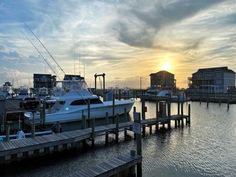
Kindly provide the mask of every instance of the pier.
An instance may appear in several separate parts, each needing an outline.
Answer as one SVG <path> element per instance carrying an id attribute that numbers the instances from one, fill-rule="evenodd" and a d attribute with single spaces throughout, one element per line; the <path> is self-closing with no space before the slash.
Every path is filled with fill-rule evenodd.
<path id="1" fill-rule="evenodd" d="M 90 103 L 88 100 L 88 111 L 86 115 L 82 111 L 81 129 L 63 132 L 60 131 L 60 123 L 55 127 L 57 131 L 52 134 L 43 135 L 39 136 L 35 136 L 35 122 L 28 122 L 31 128 L 31 138 L 16 139 L 10 140 L 9 135 L 9 128 L 8 131 L 6 141 L 0 143 L 0 164 L 6 164 L 28 158 L 32 158 L 45 155 L 72 149 L 79 149 L 89 145 L 93 148 L 95 144 L 96 137 L 104 137 L 105 146 L 110 143 L 111 135 L 115 143 L 120 143 L 120 134 L 123 133 L 124 141 L 132 138 L 136 140 L 137 146 L 137 153 L 132 151 L 130 155 L 125 154 L 84 170 L 81 170 L 71 175 L 72 177 L 95 176 L 134 176 L 142 177 L 142 137 L 145 137 L 148 133 L 151 135 L 155 129 L 156 134 L 161 128 L 167 130 L 171 129 L 171 123 L 174 123 L 174 128 L 181 127 L 183 128 L 185 124 L 190 124 L 191 105 L 188 103 L 188 113 L 184 115 L 184 103 L 178 101 L 177 114 L 171 115 L 171 102 L 167 101 L 162 101 L 156 100 L 156 117 L 146 118 L 147 107 L 145 106 L 146 98 L 142 96 L 141 103 L 141 113 L 137 112 L 135 106 L 133 109 L 134 121 L 123 122 L 119 122 L 119 114 L 115 114 L 114 110 L 113 113 L 112 120 L 109 120 L 108 113 L 105 116 L 106 124 L 104 125 L 96 126 L 95 119 L 90 117 Z M 124 115 L 128 116 L 127 110 L 124 108 Z M 113 97 L 113 108 L 115 109 L 115 100 Z"/>
<path id="2" fill-rule="evenodd" d="M 80 143 L 84 144 L 85 141 L 90 141 L 92 146 L 94 146 L 96 137 L 105 135 L 105 144 L 109 143 L 109 134 L 115 134 L 115 140 L 118 144 L 119 140 L 119 135 L 122 131 L 124 133 L 125 141 L 129 130 L 133 134 L 132 129 L 133 121 L 122 123 L 117 122 L 114 124 L 110 124 L 96 127 L 92 123 L 92 127 L 83 129 L 53 134 L 33 137 L 32 138 L 18 139 L 0 143 L 0 163 L 6 163 L 17 160 L 34 156 L 47 154 L 64 150 L 78 147 Z M 170 130 L 171 126 L 171 122 L 175 122 L 175 127 L 180 126 L 184 126 L 184 120 L 188 124 L 190 124 L 190 104 L 188 114 L 187 116 L 182 113 L 178 115 L 172 115 L 163 117 L 159 117 L 141 120 L 142 130 L 142 135 L 145 136 L 146 134 L 146 128 L 149 127 L 150 134 L 152 134 L 152 127 L 155 126 L 156 128 L 156 133 L 159 129 L 159 126 L 165 127 L 167 125 Z"/>
<path id="3" fill-rule="evenodd" d="M 95 166 L 91 167 L 87 169 L 82 169 L 77 172 L 73 173 L 75 174 L 70 175 L 70 177 L 104 177 L 104 176 L 108 177 L 116 175 L 118 176 L 127 177 L 134 177 L 136 176 L 135 167 L 138 163 L 141 163 L 142 159 L 142 157 L 136 154 L 135 155 L 135 151 L 131 151 L 131 153 L 129 154 L 120 155 L 120 156 L 113 158 Z"/>

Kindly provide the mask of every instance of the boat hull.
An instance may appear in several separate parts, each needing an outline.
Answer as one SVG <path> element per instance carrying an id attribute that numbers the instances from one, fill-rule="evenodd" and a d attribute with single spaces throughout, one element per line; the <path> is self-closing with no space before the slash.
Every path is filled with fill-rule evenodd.
<path id="1" fill-rule="evenodd" d="M 82 120 L 82 115 L 84 115 L 87 119 L 88 115 L 88 106 L 86 105 L 70 110 L 62 111 L 54 113 L 47 113 L 45 116 L 45 124 L 53 124 L 57 122 L 64 123 L 78 121 Z M 90 118 L 93 118 L 97 119 L 104 118 L 107 113 L 109 117 L 113 115 L 113 106 L 112 101 L 107 101 L 109 102 L 105 102 L 102 104 L 94 105 L 90 105 Z M 127 114 L 131 109 L 134 103 L 134 101 L 130 100 L 123 100 L 121 101 L 116 101 L 114 111 L 114 115 L 119 115 L 124 114 L 126 110 Z M 25 114 L 26 119 L 32 120 L 32 114 Z M 39 114 L 35 114 L 35 119 L 36 121 L 40 119 L 40 118 Z"/>

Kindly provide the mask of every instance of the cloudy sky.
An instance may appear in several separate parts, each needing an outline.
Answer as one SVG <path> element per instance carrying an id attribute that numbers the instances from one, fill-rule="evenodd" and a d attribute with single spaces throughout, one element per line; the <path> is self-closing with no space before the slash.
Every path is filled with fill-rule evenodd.
<path id="1" fill-rule="evenodd" d="M 116 0 L 19 0 L 0 0 L 0 84 L 8 80 L 13 81 L 16 86 L 32 84 L 33 73 L 54 73 L 39 54 L 45 58 L 60 78 L 63 74 L 34 36 L 29 29 L 33 31 L 47 48 L 66 73 L 84 75 L 84 66 L 86 79 L 89 85 L 93 87 L 93 74 L 106 72 L 108 86 L 118 86 L 139 87 L 139 78 L 142 77 L 142 86 L 146 88 L 149 84 L 149 73 L 160 71 L 167 62 L 171 67 L 168 71 L 174 73 L 179 87 L 187 87 L 187 78 L 200 67 L 227 66 L 236 71 L 236 0 L 230 0 Z M 33 47 L 30 41 L 35 45 L 39 52 Z"/>

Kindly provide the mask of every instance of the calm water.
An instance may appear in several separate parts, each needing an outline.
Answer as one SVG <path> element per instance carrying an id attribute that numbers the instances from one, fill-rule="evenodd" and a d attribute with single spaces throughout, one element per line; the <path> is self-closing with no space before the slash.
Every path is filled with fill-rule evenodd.
<path id="1" fill-rule="evenodd" d="M 170 131 L 162 131 L 157 134 L 146 136 L 143 140 L 143 176 L 150 177 L 188 177 L 219 176 L 236 177 L 236 105 L 231 105 L 229 112 L 226 105 L 210 104 L 208 110 L 205 103 L 192 103 L 192 113 L 191 126 L 186 126 L 183 128 L 174 128 Z M 104 145 L 104 138 L 100 138 L 96 140 L 96 150 L 88 149 L 83 152 L 73 151 L 66 153 L 53 155 L 49 157 L 38 158 L 35 160 L 29 160 L 0 169 L 0 176 L 37 177 L 65 177 L 81 168 L 85 168 L 101 162 L 107 159 L 125 153 L 129 153 L 130 149 L 135 149 L 135 140 L 125 142 L 122 140 L 118 145 L 112 144 L 106 147 Z M 148 109 L 147 117 L 154 117 L 155 113 L 155 104 L 147 103 Z M 176 105 L 172 105 L 172 112 L 176 113 Z M 136 101 L 137 110 L 140 110 L 140 103 Z"/>

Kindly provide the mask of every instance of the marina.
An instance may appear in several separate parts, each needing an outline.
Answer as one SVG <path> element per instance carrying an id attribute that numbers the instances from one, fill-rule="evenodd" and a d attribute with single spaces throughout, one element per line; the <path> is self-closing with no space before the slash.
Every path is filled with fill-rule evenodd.
<path id="1" fill-rule="evenodd" d="M 124 132 L 125 140 L 127 135 L 127 130 L 132 131 L 133 122 L 119 123 L 118 118 L 118 114 L 116 117 L 115 124 L 110 124 L 102 126 L 95 126 L 95 120 L 93 119 L 92 128 L 85 128 L 82 130 L 77 130 L 68 132 L 64 132 L 50 135 L 45 135 L 37 137 L 9 141 L 0 143 L 0 152 L 1 162 L 6 162 L 20 158 L 24 158 L 24 153 L 26 158 L 27 157 L 43 154 L 48 152 L 59 151 L 65 149 L 69 149 L 77 146 L 77 144 L 88 139 L 91 140 L 91 145 L 94 146 L 95 138 L 97 136 L 105 135 L 105 143 L 108 144 L 109 133 L 113 132 L 116 136 L 115 135 L 115 140 L 118 144 L 119 140 L 119 134 L 121 130 Z M 166 124 L 170 130 L 171 121 L 174 121 L 175 127 L 180 126 L 184 126 L 184 118 L 187 125 L 190 123 L 190 104 L 189 107 L 189 115 L 184 115 L 182 111 L 180 115 L 170 115 L 163 117 L 163 115 L 157 116 L 159 117 L 146 119 L 141 120 L 142 133 L 144 137 L 146 133 L 146 127 L 149 127 L 150 134 L 152 134 L 152 126 L 155 126 L 157 131 L 160 124 L 164 128 Z M 158 115 L 161 112 L 157 111 Z M 170 113 L 170 109 L 168 112 Z M 86 125 L 83 126 L 86 127 Z"/>
<path id="2" fill-rule="evenodd" d="M 61 1 L 25 0 L 27 1 L 1 0 L 0 5 L 0 128 L 0 177 L 236 177 L 236 74 L 235 49 L 236 43 L 235 20 L 236 8 L 234 0 L 200 0 L 144 1 L 140 0 L 116 1 L 95 0 L 91 1 Z"/>

